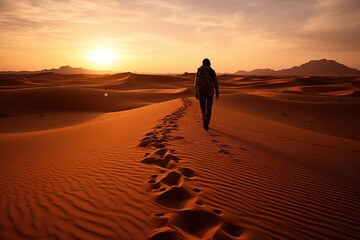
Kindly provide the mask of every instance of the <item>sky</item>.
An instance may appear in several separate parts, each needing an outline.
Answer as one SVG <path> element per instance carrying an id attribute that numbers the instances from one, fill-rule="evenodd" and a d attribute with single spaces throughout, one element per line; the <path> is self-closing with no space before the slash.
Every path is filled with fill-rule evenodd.
<path id="1" fill-rule="evenodd" d="M 360 0 L 354 0 L 166 0 L 24 0 L 0 0 L 0 70 L 38 70 L 48 68 L 57 68 L 63 65 L 101 70 L 164 73 L 194 72 L 201 64 L 202 59 L 206 57 L 210 59 L 213 67 L 217 72 L 230 73 L 239 70 L 251 70 L 259 68 L 271 68 L 277 70 L 299 65 L 311 60 L 326 58 L 335 60 L 348 66 L 360 69 Z"/>

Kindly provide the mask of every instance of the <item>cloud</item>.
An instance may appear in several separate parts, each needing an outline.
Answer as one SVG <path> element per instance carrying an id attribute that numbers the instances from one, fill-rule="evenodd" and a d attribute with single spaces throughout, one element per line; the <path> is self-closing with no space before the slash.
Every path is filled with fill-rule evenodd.
<path id="1" fill-rule="evenodd" d="M 153 55 L 166 54 L 199 54 L 212 53 L 220 58 L 227 59 L 227 55 L 242 56 L 256 53 L 263 58 L 277 53 L 296 52 L 298 56 L 319 52 L 333 54 L 353 52 L 359 54 L 360 24 L 360 0 L 300 0 L 296 1 L 280 0 L 269 1 L 265 0 L 227 0 L 226 2 L 219 0 L 196 1 L 190 0 L 178 0 L 174 1 L 162 0 L 24 0 L 0 0 L 0 49 L 23 49 L 27 46 L 29 52 L 36 46 L 61 51 L 84 47 L 104 42 L 123 47 L 128 53 Z"/>
<path id="2" fill-rule="evenodd" d="M 299 36 L 315 43 L 318 43 L 318 47 L 327 50 L 360 51 L 360 45 L 357 40 L 360 39 L 360 1 L 352 0 L 320 0 L 314 9 L 314 13 L 301 27 L 298 32 Z"/>

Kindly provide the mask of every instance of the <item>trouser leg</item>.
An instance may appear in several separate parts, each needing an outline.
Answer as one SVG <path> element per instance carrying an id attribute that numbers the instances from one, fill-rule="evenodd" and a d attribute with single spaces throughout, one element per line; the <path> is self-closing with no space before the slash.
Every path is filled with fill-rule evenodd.
<path id="1" fill-rule="evenodd" d="M 205 122 L 207 118 L 206 117 L 206 96 L 202 95 L 200 95 L 199 98 L 200 107 L 201 111 L 202 117 L 203 122 Z"/>
<path id="2" fill-rule="evenodd" d="M 207 125 L 209 125 L 212 113 L 213 97 L 214 96 L 208 96 L 206 102 L 206 113 Z"/>

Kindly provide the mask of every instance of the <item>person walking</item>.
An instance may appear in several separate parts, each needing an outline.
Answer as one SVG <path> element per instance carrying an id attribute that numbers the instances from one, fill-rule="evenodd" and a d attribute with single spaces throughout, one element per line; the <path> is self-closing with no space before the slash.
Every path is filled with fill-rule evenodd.
<path id="1" fill-rule="evenodd" d="M 216 74 L 215 70 L 211 68 L 211 63 L 209 59 L 205 58 L 202 62 L 202 66 L 198 68 L 194 84 L 196 93 L 195 97 L 199 100 L 202 118 L 204 130 L 209 130 L 210 118 L 211 120 L 212 109 L 214 94 L 214 88 L 215 90 L 217 100 L 219 97 L 219 88 Z"/>

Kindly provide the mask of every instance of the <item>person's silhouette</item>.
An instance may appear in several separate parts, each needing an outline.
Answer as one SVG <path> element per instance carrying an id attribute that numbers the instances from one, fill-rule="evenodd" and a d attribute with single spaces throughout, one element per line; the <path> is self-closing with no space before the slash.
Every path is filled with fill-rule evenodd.
<path id="1" fill-rule="evenodd" d="M 219 90 L 217 78 L 215 71 L 210 67 L 211 63 L 209 59 L 205 58 L 202 62 L 202 66 L 198 68 L 194 83 L 196 92 L 196 97 L 199 101 L 200 105 L 204 130 L 208 130 L 211 117 L 213 100 L 214 94 L 214 88 L 216 92 L 216 99 L 220 98 L 219 97 Z"/>

